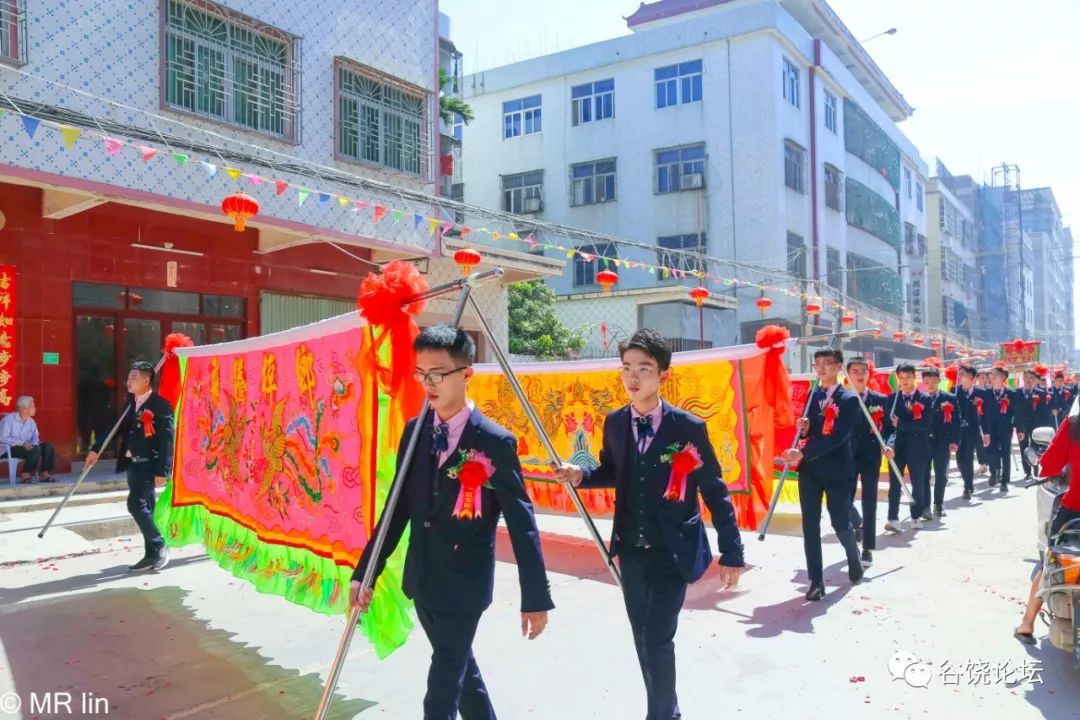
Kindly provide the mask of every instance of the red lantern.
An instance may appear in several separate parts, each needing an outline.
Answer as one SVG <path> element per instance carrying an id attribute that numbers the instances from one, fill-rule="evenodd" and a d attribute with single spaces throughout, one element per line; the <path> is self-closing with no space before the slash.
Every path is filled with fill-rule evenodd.
<path id="1" fill-rule="evenodd" d="M 760 310 L 763 317 L 773 305 L 773 301 L 769 298 L 763 295 L 754 303 Z"/>
<path id="2" fill-rule="evenodd" d="M 618 281 L 618 276 L 614 271 L 608 270 L 604 270 L 597 273 L 595 278 L 596 282 L 602 286 L 604 293 L 609 293 L 611 289 Z"/>
<path id="3" fill-rule="evenodd" d="M 923 338 L 919 337 L 920 338 L 915 338 L 913 342 L 916 346 L 922 346 L 926 343 L 925 342 Z"/>
<path id="4" fill-rule="evenodd" d="M 935 350 L 940 350 L 941 346 L 941 342 L 939 341 L 934 341 L 931 343 L 931 347 Z"/>
<path id="5" fill-rule="evenodd" d="M 461 248 L 453 256 L 454 262 L 460 266 L 464 275 L 469 275 L 474 267 L 480 263 L 482 259 L 482 255 L 474 249 L 470 248 Z"/>
<path id="6" fill-rule="evenodd" d="M 239 192 L 228 196 L 223 200 L 221 206 L 224 213 L 234 220 L 234 228 L 236 232 L 243 232 L 245 228 L 245 222 L 258 214 L 260 207 L 258 201 L 242 192 Z"/>
<path id="7" fill-rule="evenodd" d="M 708 290 L 701 285 L 690 290 L 689 294 L 698 308 L 702 307 L 705 300 L 709 298 L 710 294 Z"/>
<path id="8" fill-rule="evenodd" d="M 805 306 L 805 310 L 808 314 L 815 315 L 820 313 L 822 309 L 820 302 L 816 301 L 808 301 Z"/>
<path id="9" fill-rule="evenodd" d="M 875 338 L 875 339 L 880 338 L 882 332 L 879 328 L 875 328 L 872 332 L 872 333 Z"/>
<path id="10" fill-rule="evenodd" d="M 958 347 L 954 344 L 950 343 L 945 346 L 946 351 L 951 352 L 955 351 Z"/>
<path id="11" fill-rule="evenodd" d="M 898 330 L 893 333 L 893 337 L 894 341 L 899 342 L 903 341 L 905 336 L 903 332 Z"/>
<path id="12" fill-rule="evenodd" d="M 845 313 L 841 318 L 841 323 L 844 325 L 852 325 L 855 321 L 855 316 L 849 313 Z"/>

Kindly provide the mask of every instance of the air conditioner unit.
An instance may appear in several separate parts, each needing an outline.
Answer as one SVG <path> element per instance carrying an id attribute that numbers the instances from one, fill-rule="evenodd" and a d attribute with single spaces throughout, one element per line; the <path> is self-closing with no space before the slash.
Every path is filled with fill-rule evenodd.
<path id="1" fill-rule="evenodd" d="M 539 198 L 525 198 L 523 205 L 523 212 L 528 213 L 534 213 L 539 212 L 542 208 L 542 200 Z"/>
<path id="2" fill-rule="evenodd" d="M 680 190 L 698 189 L 703 187 L 703 175 L 699 173 L 681 175 L 680 180 Z"/>

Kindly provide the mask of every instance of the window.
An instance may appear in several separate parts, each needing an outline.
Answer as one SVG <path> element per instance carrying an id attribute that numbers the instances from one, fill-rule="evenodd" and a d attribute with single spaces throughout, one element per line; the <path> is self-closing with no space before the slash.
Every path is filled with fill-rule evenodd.
<path id="1" fill-rule="evenodd" d="M 338 61 L 338 112 L 337 145 L 339 154 L 347 158 L 373 163 L 419 176 L 427 168 L 428 154 L 428 133 L 425 120 L 425 107 L 428 101 L 423 91 L 349 64 Z"/>
<path id="2" fill-rule="evenodd" d="M 698 272 L 703 270 L 700 254 L 705 251 L 707 239 L 703 232 L 700 236 L 696 234 L 686 234 L 658 237 L 657 242 L 657 265 L 682 270 L 688 272 Z"/>
<path id="3" fill-rule="evenodd" d="M 615 200 L 615 183 L 616 159 L 605 160 L 574 165 L 571 167 L 572 205 L 577 206 L 597 204 L 608 202 Z"/>
<path id="4" fill-rule="evenodd" d="M 909 168 L 904 167 L 904 176 L 906 197 L 910 200 L 913 196 L 912 183 L 912 174 Z"/>
<path id="5" fill-rule="evenodd" d="M 656 193 L 665 193 L 703 188 L 705 184 L 705 148 L 704 144 L 655 151 L 656 175 Z"/>
<path id="6" fill-rule="evenodd" d="M 452 136 L 460 142 L 463 139 L 464 120 L 460 113 L 454 113 L 454 120 L 452 124 Z"/>
<path id="7" fill-rule="evenodd" d="M 924 186 L 920 183 L 916 183 L 916 200 L 917 210 L 921 213 L 924 208 Z"/>
<path id="8" fill-rule="evenodd" d="M 800 107 L 800 85 L 799 71 L 796 65 L 791 61 L 784 57 L 782 77 L 783 93 L 784 99 L 796 108 Z"/>
<path id="9" fill-rule="evenodd" d="M 504 139 L 542 132 L 542 118 L 541 95 L 532 96 L 503 103 L 503 135 Z"/>
<path id="10" fill-rule="evenodd" d="M 571 91 L 572 103 L 572 124 L 576 126 L 582 124 L 612 118 L 614 114 L 614 79 L 608 79 L 573 87 Z"/>
<path id="11" fill-rule="evenodd" d="M 800 193 L 804 193 L 804 176 L 805 150 L 791 141 L 784 141 L 784 156 L 785 186 Z"/>
<path id="12" fill-rule="evenodd" d="M 789 231 L 787 234 L 787 262 L 788 272 L 797 277 L 801 278 L 806 276 L 806 248 L 804 238 L 799 235 Z"/>
<path id="13" fill-rule="evenodd" d="M 26 19 L 25 0 L 0 0 L 0 62 L 6 62 L 16 65 L 22 65 L 27 61 L 26 50 Z"/>
<path id="14" fill-rule="evenodd" d="M 901 247 L 901 222 L 899 214 L 893 204 L 865 185 L 853 180 L 849 177 L 845 177 L 845 204 L 846 218 L 849 225 L 857 227 L 873 235 L 886 242 L 898 252 Z"/>
<path id="15" fill-rule="evenodd" d="M 171 107 L 291 140 L 296 140 L 296 120 L 299 104 L 296 90 L 299 86 L 298 39 L 263 25 L 257 25 L 218 6 L 204 1 L 197 6 L 178 0 L 168 0 L 165 24 L 166 104 Z"/>
<path id="16" fill-rule="evenodd" d="M 838 115 L 837 98 L 828 92 L 825 92 L 825 113 L 824 120 L 826 129 L 830 131 L 834 134 L 838 134 L 837 123 Z"/>
<path id="17" fill-rule="evenodd" d="M 540 212 L 543 206 L 543 170 L 524 173 L 502 176 L 503 200 L 503 211 L 519 214 Z"/>
<path id="18" fill-rule="evenodd" d="M 596 284 L 595 279 L 597 272 L 607 267 L 600 258 L 616 258 L 615 247 L 610 243 L 600 245 L 584 246 L 578 248 L 579 253 L 574 257 L 573 268 L 574 276 L 573 281 L 574 287 L 591 286 Z"/>
<path id="19" fill-rule="evenodd" d="M 660 109 L 680 104 L 702 101 L 702 60 L 697 60 L 663 67 L 655 69 L 654 74 L 656 101 L 656 108 Z"/>
<path id="20" fill-rule="evenodd" d="M 845 98 L 844 103 L 845 149 L 868 164 L 872 169 L 886 178 L 894 189 L 899 191 L 900 187 L 901 166 L 899 146 L 855 103 Z"/>
<path id="21" fill-rule="evenodd" d="M 848 282 L 847 294 L 878 309 L 898 315 L 902 306 L 902 280 L 897 271 L 858 254 L 847 252 Z M 910 286 L 914 297 L 918 283 L 913 282 Z"/>
<path id="22" fill-rule="evenodd" d="M 842 292 L 844 291 L 844 273 L 840 263 L 840 254 L 838 250 L 829 246 L 827 249 L 827 272 L 826 281 L 828 285 Z"/>
<path id="23" fill-rule="evenodd" d="M 825 182 L 825 200 L 826 206 L 837 211 L 842 211 L 842 173 L 836 168 L 830 165 L 826 164 L 824 168 Z"/>
<path id="24" fill-rule="evenodd" d="M 916 237 L 916 229 L 914 225 L 904 222 L 904 250 L 906 254 L 913 256 L 917 254 Z"/>

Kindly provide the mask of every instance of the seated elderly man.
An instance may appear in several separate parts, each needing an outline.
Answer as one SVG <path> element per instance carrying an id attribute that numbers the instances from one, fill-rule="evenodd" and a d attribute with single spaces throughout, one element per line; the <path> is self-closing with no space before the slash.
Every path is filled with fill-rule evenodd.
<path id="1" fill-rule="evenodd" d="M 42 482 L 52 482 L 56 480 L 51 474 L 54 464 L 54 450 L 51 444 L 41 442 L 38 428 L 34 418 L 36 409 L 33 398 L 28 395 L 17 398 L 16 411 L 5 416 L 0 422 L 0 446 L 10 447 L 11 455 L 24 461 L 20 481 L 25 483 L 31 482 L 33 474 L 37 472 Z"/>

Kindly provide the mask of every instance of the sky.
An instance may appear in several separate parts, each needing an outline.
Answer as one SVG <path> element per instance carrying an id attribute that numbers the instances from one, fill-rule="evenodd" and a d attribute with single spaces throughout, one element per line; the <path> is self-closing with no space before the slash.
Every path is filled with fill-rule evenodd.
<path id="1" fill-rule="evenodd" d="M 953 174 L 972 174 L 977 180 L 990 181 L 991 168 L 1005 163 L 1019 165 L 1022 187 L 1051 187 L 1065 222 L 1080 230 L 1080 149 L 1069 141 L 1080 122 L 1080 43 L 1076 42 L 1075 28 L 1080 27 L 1080 0 L 827 0 L 856 38 L 864 39 L 894 27 L 898 32 L 867 41 L 865 48 L 915 110 L 914 116 L 899 125 L 927 161 L 939 157 Z M 464 70 L 468 73 L 627 34 L 624 18 L 637 8 L 638 0 L 546 0 L 540 3 L 500 0 L 440 0 L 440 10 L 451 17 L 451 37 L 464 56 Z M 1080 295 L 1074 287 L 1074 300 L 1080 332 Z"/>

